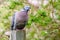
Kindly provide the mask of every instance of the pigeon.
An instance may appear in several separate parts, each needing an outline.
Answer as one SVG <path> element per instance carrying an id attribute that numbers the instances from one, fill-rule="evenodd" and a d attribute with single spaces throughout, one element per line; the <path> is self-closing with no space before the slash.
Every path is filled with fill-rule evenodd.
<path id="1" fill-rule="evenodd" d="M 12 18 L 11 29 L 12 30 L 16 30 L 16 29 L 20 30 L 24 29 L 24 28 L 28 21 L 28 11 L 30 10 L 30 6 L 24 6 L 24 8 L 23 8 L 19 11 L 15 13 L 14 14 Z"/>

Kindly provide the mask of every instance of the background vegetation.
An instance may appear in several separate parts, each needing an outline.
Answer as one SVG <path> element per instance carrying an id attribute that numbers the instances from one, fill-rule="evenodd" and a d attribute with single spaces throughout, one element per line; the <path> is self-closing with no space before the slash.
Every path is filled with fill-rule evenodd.
<path id="1" fill-rule="evenodd" d="M 10 31 L 10 27 L 12 15 L 14 14 L 14 12 L 18 11 L 22 8 L 24 7 L 22 6 L 29 5 L 31 6 L 31 10 L 29 12 L 29 19 L 28 23 L 25 28 L 26 30 L 26 36 L 27 40 L 60 40 L 60 0 L 47 0 L 48 2 L 45 6 L 44 4 L 44 0 L 41 0 L 41 3 L 38 7 L 33 5 L 33 4 L 28 3 L 27 0 L 1 0 L 0 3 L 0 40 L 8 40 L 9 39 L 8 36 L 5 35 L 6 30 L 7 31 Z M 39 0 L 37 0 L 37 1 L 38 1 Z"/>

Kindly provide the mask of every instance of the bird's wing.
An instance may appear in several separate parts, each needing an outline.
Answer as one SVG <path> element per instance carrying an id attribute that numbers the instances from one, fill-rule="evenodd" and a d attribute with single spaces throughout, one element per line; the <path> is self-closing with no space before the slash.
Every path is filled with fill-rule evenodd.
<path id="1" fill-rule="evenodd" d="M 14 26 L 15 15 L 15 13 L 12 17 L 11 28 L 12 31 Z"/>

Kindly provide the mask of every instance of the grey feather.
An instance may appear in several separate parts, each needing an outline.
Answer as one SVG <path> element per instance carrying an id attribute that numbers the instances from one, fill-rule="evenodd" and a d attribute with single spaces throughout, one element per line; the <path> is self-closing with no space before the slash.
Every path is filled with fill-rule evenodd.
<path id="1" fill-rule="evenodd" d="M 19 29 L 20 30 L 24 28 L 28 20 L 28 12 L 30 8 L 31 7 L 25 6 L 23 10 L 20 11 L 15 13 L 13 16 L 12 25 L 11 26 L 11 30 L 14 30 Z"/>

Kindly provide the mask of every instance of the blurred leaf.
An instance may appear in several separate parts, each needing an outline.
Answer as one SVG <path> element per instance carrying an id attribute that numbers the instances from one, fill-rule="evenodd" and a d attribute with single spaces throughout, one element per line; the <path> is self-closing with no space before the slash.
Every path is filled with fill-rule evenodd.
<path id="1" fill-rule="evenodd" d="M 42 31 L 40 32 L 41 36 L 46 36 L 48 34 L 47 31 Z"/>

